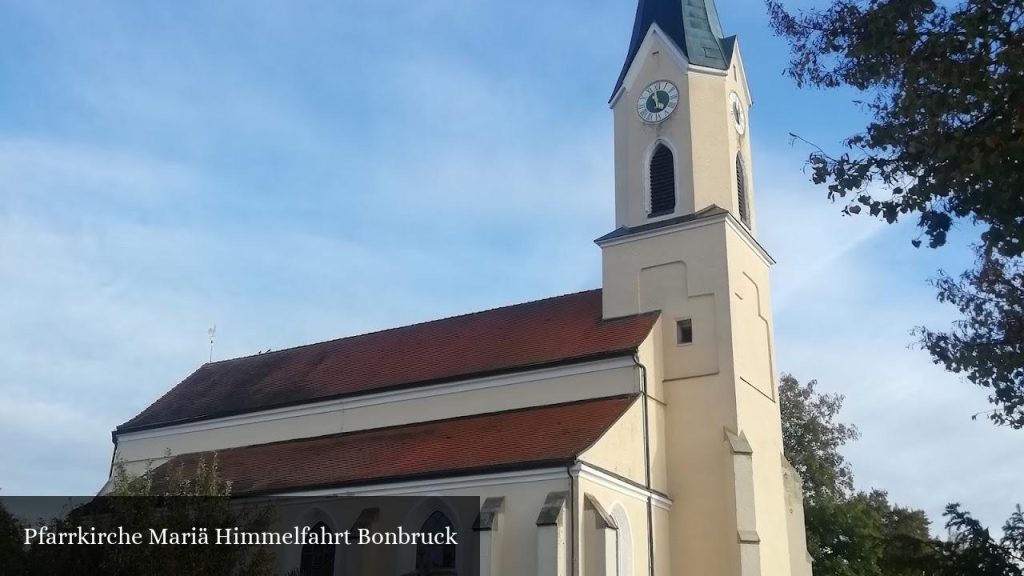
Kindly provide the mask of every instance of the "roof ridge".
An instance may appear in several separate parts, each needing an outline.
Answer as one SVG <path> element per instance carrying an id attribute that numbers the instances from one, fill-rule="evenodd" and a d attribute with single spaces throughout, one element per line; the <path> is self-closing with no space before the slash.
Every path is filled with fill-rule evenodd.
<path id="1" fill-rule="evenodd" d="M 659 312 L 642 313 L 611 319 L 602 316 L 602 290 L 590 289 L 403 326 L 302 345 L 259 355 L 249 355 L 203 364 L 131 419 L 117 426 L 113 435 L 126 432 L 338 398 L 437 384 L 457 380 L 599 359 L 634 351 L 649 334 Z"/>
<path id="2" fill-rule="evenodd" d="M 534 304 L 580 295 L 592 292 L 601 292 L 601 287 L 585 290 L 505 305 L 428 320 L 400 326 L 390 327 L 352 335 L 288 347 L 268 352 L 252 354 L 203 363 L 200 367 L 210 366 L 240 360 L 287 352 L 318 345 L 326 344 L 399 330 L 422 326 L 435 323 L 478 315 L 505 309 Z"/>

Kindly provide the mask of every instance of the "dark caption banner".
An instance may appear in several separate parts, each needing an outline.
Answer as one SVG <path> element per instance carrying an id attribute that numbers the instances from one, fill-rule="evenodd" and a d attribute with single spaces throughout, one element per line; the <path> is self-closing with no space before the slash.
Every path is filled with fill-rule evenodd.
<path id="1" fill-rule="evenodd" d="M 2 497 L 0 506 L 0 575 L 104 574 L 109 575 L 283 575 L 479 575 L 479 534 L 472 529 L 480 508 L 479 498 L 457 497 L 388 497 L 275 497 L 236 499 L 221 497 Z"/>

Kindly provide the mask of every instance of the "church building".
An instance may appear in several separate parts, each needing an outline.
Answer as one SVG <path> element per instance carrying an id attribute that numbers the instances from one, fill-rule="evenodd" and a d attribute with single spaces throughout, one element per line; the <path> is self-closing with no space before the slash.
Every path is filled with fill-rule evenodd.
<path id="1" fill-rule="evenodd" d="M 237 497 L 422 495 L 423 503 L 405 528 L 444 527 L 480 534 L 479 551 L 469 561 L 459 548 L 442 547 L 392 559 L 392 574 L 467 574 L 467 561 L 489 576 L 809 576 L 799 478 L 783 456 L 775 362 L 769 274 L 773 259 L 758 241 L 748 115 L 752 101 L 737 38 L 724 36 L 713 0 L 639 0 L 631 42 L 609 101 L 614 121 L 615 226 L 595 241 L 603 256 L 602 286 L 598 289 L 247 357 L 207 363 L 113 432 L 114 458 L 133 469 L 190 462 L 215 454 Z M 316 549 L 282 560 L 282 570 L 308 574 L 362 574 L 343 550 Z M 374 520 L 368 516 L 346 517 L 311 508 L 302 521 L 339 531 Z M 445 502 L 456 495 L 480 497 L 480 508 L 467 518 Z"/>

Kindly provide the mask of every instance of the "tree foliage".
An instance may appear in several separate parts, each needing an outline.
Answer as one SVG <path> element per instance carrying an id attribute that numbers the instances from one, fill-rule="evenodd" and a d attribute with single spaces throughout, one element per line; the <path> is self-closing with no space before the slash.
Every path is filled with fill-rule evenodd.
<path id="1" fill-rule="evenodd" d="M 123 463 L 116 463 L 110 492 L 69 510 L 65 517 L 52 519 L 47 524 L 53 533 L 74 532 L 80 525 L 85 531 L 114 532 L 119 528 L 148 535 L 150 530 L 184 533 L 206 531 L 210 536 L 210 544 L 180 545 L 41 545 L 23 546 L 21 527 L 0 505 L 0 555 L 11 545 L 19 552 L 11 557 L 22 561 L 17 570 L 1 570 L 6 574 L 16 575 L 95 574 L 132 576 L 142 574 L 158 576 L 214 574 L 268 576 L 275 573 L 276 559 L 269 548 L 255 545 L 217 545 L 212 535 L 217 528 L 237 528 L 243 531 L 263 531 L 269 526 L 271 515 L 269 508 L 248 506 L 230 499 L 230 483 L 221 477 L 216 457 L 210 460 L 200 459 L 194 467 L 157 468 L 140 475 L 132 475 Z"/>
<path id="2" fill-rule="evenodd" d="M 904 217 L 915 217 L 922 233 L 913 244 L 941 247 L 958 221 L 971 222 L 980 232 L 977 245 L 980 267 L 958 278 L 942 276 L 937 283 L 940 299 L 957 305 L 966 317 L 948 333 L 921 330 L 922 342 L 938 363 L 993 391 L 989 399 L 1000 408 L 991 413 L 994 421 L 1024 428 L 1024 337 L 1021 333 L 1023 289 L 1020 272 L 1024 248 L 1024 4 L 1021 0 L 962 0 L 954 3 L 929 0 L 834 0 L 825 8 L 790 13 L 780 0 L 766 0 L 774 30 L 789 41 L 793 55 L 787 72 L 799 85 L 823 88 L 849 87 L 864 93 L 862 104 L 871 119 L 863 131 L 844 139 L 842 154 L 832 154 L 818 147 L 809 157 L 813 183 L 826 186 L 830 200 L 843 202 L 846 215 L 865 214 L 892 223 Z"/>
<path id="3" fill-rule="evenodd" d="M 1021 576 L 1024 572 L 1024 548 L 1018 538 L 1024 527 L 1020 506 L 1004 526 L 1004 536 L 998 541 L 991 536 L 989 530 L 967 512 L 962 510 L 959 504 L 951 504 L 946 507 L 945 516 L 947 518 L 946 527 L 950 532 L 949 541 L 939 542 L 937 547 L 938 553 L 936 576 Z"/>
<path id="4" fill-rule="evenodd" d="M 874 490 L 869 492 L 858 492 L 809 504 L 806 509 L 806 520 L 808 535 L 808 549 L 814 560 L 814 573 L 818 576 L 909 576 L 922 574 L 921 567 L 932 554 L 926 514 L 919 510 L 912 510 L 893 505 L 884 491 Z"/>
<path id="5" fill-rule="evenodd" d="M 887 494 L 881 491 L 855 492 L 851 467 L 840 452 L 844 444 L 859 437 L 856 426 L 838 421 L 844 398 L 839 395 L 819 393 L 816 380 L 802 385 L 794 376 L 786 374 L 780 379 L 779 394 L 785 456 L 801 476 L 805 499 L 805 518 L 808 550 L 814 560 L 814 573 L 819 576 L 897 576 L 914 574 L 911 560 L 921 556 L 928 538 L 928 520 L 923 512 L 899 507 L 889 503 Z"/>
<path id="6" fill-rule="evenodd" d="M 998 407 L 989 413 L 991 420 L 1018 428 L 1024 427 L 1024 260 L 985 254 L 980 257 L 978 266 L 956 278 L 942 274 L 936 282 L 940 301 L 956 305 L 962 316 L 947 333 L 920 328 L 918 333 L 935 360 L 948 370 L 966 375 L 969 380 L 992 391 L 989 399 Z"/>
<path id="7" fill-rule="evenodd" d="M 132 474 L 124 462 L 118 460 L 114 465 L 109 496 L 142 496 L 155 497 L 159 496 L 172 497 L 186 496 L 201 497 L 221 497 L 226 498 L 231 496 L 232 482 L 222 477 L 218 460 L 215 454 L 211 459 L 200 458 L 193 468 L 186 469 L 184 464 L 161 468 L 155 474 L 150 463 L 145 470 L 142 474 Z"/>
<path id="8" fill-rule="evenodd" d="M 817 382 L 813 380 L 802 386 L 792 375 L 782 375 L 779 385 L 781 401 L 783 442 L 786 447 L 786 456 L 802 478 L 805 501 L 811 503 L 828 498 L 835 498 L 853 489 L 852 470 L 839 451 L 844 444 L 859 437 L 856 427 L 835 421 L 843 402 L 843 397 L 838 395 L 821 394 L 816 391 Z"/>
<path id="9" fill-rule="evenodd" d="M 790 375 L 784 375 L 780 381 L 779 393 L 785 456 L 806 477 L 802 478 L 805 491 L 805 519 L 808 551 L 814 560 L 814 575 L 820 576 L 1023 576 L 1019 569 L 1024 560 L 1024 514 L 1019 507 L 1003 528 L 1004 536 L 999 540 L 993 539 L 986 528 L 957 505 L 949 505 L 945 512 L 948 539 L 933 538 L 929 532 L 929 520 L 923 511 L 892 504 L 884 490 L 854 491 L 852 469 L 840 452 L 843 445 L 857 437 L 855 426 L 838 422 L 843 397 L 818 393 L 815 380 L 803 385 Z"/>
<path id="10" fill-rule="evenodd" d="M 21 544 L 22 524 L 0 503 L 0 561 L 0 565 L 5 573 L 16 574 L 23 573 L 26 569 L 27 555 L 25 549 Z"/>

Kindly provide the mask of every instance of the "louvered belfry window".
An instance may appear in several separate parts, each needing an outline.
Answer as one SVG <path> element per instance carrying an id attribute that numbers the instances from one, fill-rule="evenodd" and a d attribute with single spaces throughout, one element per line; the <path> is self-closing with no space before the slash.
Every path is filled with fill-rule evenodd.
<path id="1" fill-rule="evenodd" d="M 675 209 L 676 197 L 675 193 L 674 160 L 672 152 L 664 144 L 658 144 L 651 159 L 650 166 L 650 211 L 649 216 L 653 217 L 672 213 Z"/>
<path id="2" fill-rule="evenodd" d="M 745 169 L 742 156 L 738 154 L 736 159 L 737 192 L 738 196 L 738 208 L 740 219 L 745 225 L 749 227 L 750 223 L 746 189 L 746 182 Z"/>

